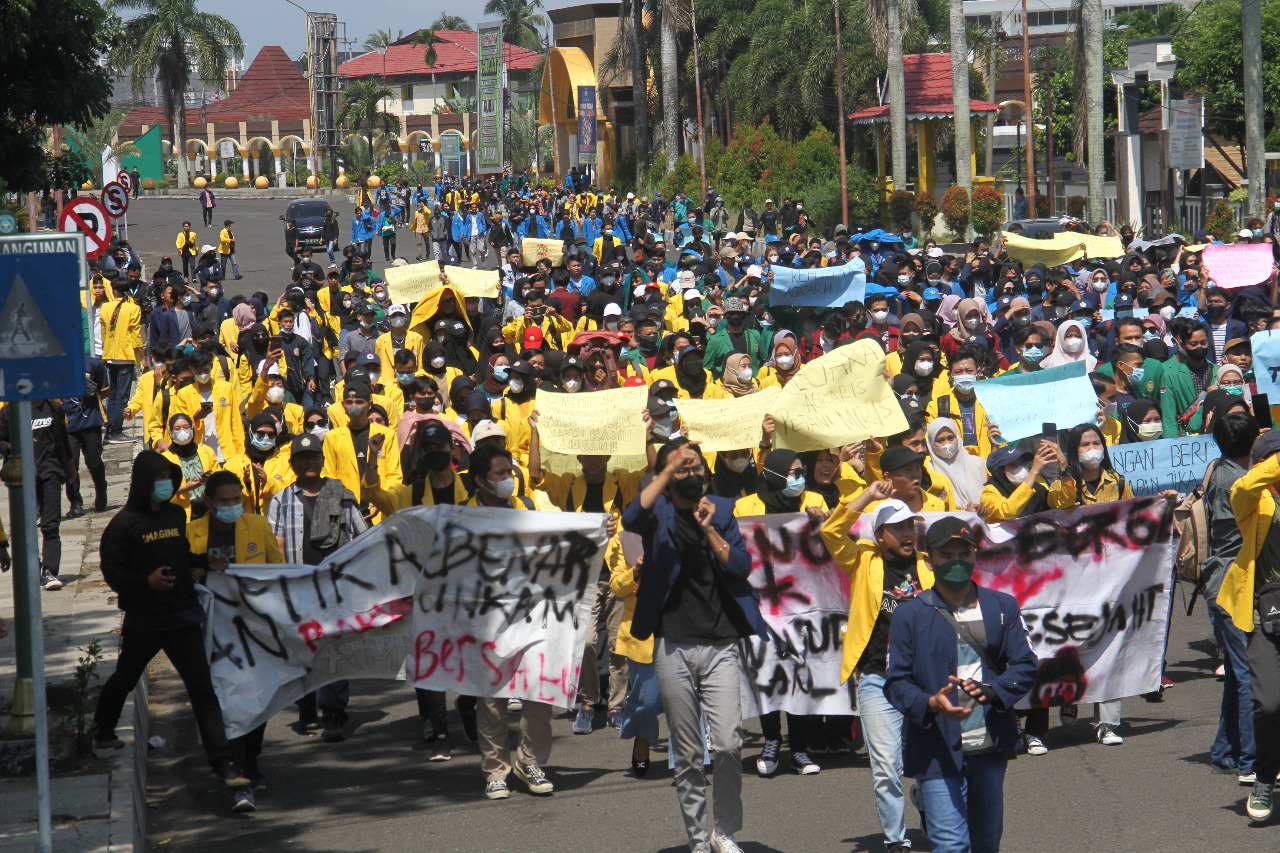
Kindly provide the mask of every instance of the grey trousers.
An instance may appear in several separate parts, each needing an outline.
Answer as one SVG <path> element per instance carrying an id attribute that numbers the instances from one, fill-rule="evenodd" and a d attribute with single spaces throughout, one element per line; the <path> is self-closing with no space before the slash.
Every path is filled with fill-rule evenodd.
<path id="1" fill-rule="evenodd" d="M 600 694 L 599 650 L 602 642 L 608 651 L 609 679 L 608 710 L 621 709 L 626 696 L 628 684 L 627 659 L 614 652 L 618 633 L 625 608 L 625 603 L 611 592 L 608 577 L 602 577 L 597 583 L 579 680 L 578 705 L 598 705 L 602 698 Z"/>
<path id="2" fill-rule="evenodd" d="M 733 836 L 742 826 L 741 780 L 741 677 L 738 644 L 700 645 L 671 642 L 655 637 L 654 663 L 670 734 L 670 747 L 674 756 L 676 790 L 691 848 L 696 853 L 709 850 L 711 827 L 707 819 L 707 781 L 703 766 L 704 746 L 701 719 L 705 718 L 713 765 L 715 788 L 713 807 L 715 832 Z"/>

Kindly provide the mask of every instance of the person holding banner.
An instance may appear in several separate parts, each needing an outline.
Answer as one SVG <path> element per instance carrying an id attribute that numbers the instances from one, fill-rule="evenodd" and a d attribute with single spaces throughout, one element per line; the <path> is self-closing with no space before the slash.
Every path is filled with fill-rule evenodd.
<path id="1" fill-rule="evenodd" d="M 941 416 L 953 419 L 961 431 L 961 440 L 965 449 L 983 458 L 990 456 L 996 443 L 1001 440 L 998 425 L 989 422 L 985 411 L 978 399 L 973 387 L 983 374 L 986 361 L 986 350 L 979 346 L 970 344 L 952 351 L 949 364 L 951 391 L 943 393 L 940 388 L 926 409 L 929 421 Z"/>

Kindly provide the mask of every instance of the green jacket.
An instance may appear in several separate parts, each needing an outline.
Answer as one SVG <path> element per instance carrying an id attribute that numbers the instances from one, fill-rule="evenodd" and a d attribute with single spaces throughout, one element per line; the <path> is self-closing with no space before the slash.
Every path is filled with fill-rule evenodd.
<path id="1" fill-rule="evenodd" d="M 1143 379 L 1138 388 L 1131 389 L 1134 396 L 1151 400 L 1158 403 L 1160 402 L 1161 381 L 1163 372 L 1163 362 L 1155 359 L 1146 358 L 1143 365 L 1144 373 Z M 1108 363 L 1099 366 L 1096 371 L 1110 377 L 1114 377 L 1114 368 L 1112 364 Z"/>
<path id="2" fill-rule="evenodd" d="M 1180 430 L 1177 418 L 1196 401 L 1196 394 L 1190 369 L 1176 355 L 1163 363 L 1160 392 L 1160 404 L 1163 426 L 1163 437 L 1169 438 L 1200 433 L 1203 425 L 1203 409 L 1197 410 L 1184 429 Z M 1207 362 L 1212 366 L 1217 367 L 1211 362 Z"/>
<path id="3" fill-rule="evenodd" d="M 723 329 L 708 337 L 704 359 L 704 365 L 712 371 L 713 377 L 718 378 L 722 376 L 726 358 L 735 348 L 727 329 Z M 769 351 L 764 336 L 756 329 L 745 329 L 744 333 L 747 344 L 746 353 L 751 357 L 753 373 L 758 372 L 759 368 L 769 357 Z"/>

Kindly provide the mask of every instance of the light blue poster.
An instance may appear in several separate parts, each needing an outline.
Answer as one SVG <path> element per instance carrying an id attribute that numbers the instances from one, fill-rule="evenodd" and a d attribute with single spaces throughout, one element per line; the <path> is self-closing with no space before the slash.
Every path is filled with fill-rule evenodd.
<path id="1" fill-rule="evenodd" d="M 796 269 L 775 265 L 770 268 L 773 278 L 769 293 L 769 304 L 816 307 L 839 307 L 850 301 L 863 300 L 866 286 L 865 265 L 860 270 L 857 263 L 831 267 L 804 269 Z"/>
<path id="2" fill-rule="evenodd" d="M 1280 330 L 1267 330 L 1254 333 L 1250 339 L 1254 362 L 1253 369 L 1257 386 L 1257 393 L 1267 395 L 1272 404 L 1280 403 Z"/>
<path id="3" fill-rule="evenodd" d="M 1041 434 L 1043 423 L 1053 423 L 1060 429 L 1067 429 L 1096 419 L 1098 398 L 1087 375 L 1084 361 L 1020 374 L 1008 374 L 977 382 L 974 387 L 979 401 L 986 413 L 989 422 L 998 425 L 1004 442 L 1011 443 L 1026 437 Z"/>
<path id="4" fill-rule="evenodd" d="M 1188 493 L 1202 482 L 1209 463 L 1221 456 L 1220 451 L 1214 438 L 1208 435 L 1196 435 L 1111 446 L 1108 450 L 1113 467 L 1126 479 L 1136 497 L 1153 496 L 1166 489 L 1174 489 L 1183 494 Z"/>

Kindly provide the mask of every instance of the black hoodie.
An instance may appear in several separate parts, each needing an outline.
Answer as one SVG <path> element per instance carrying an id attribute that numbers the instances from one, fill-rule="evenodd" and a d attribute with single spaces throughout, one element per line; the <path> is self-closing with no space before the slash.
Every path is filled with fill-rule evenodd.
<path id="1" fill-rule="evenodd" d="M 150 498 L 156 480 L 168 473 L 176 490 L 181 483 L 181 469 L 155 451 L 142 451 L 134 462 L 129 493 L 125 506 L 109 523 L 103 533 L 100 546 L 102 573 L 108 584 L 118 595 L 118 607 L 125 612 L 125 626 L 138 630 L 165 630 L 202 624 L 203 614 L 195 593 L 191 567 L 207 568 L 206 556 L 191 554 L 185 532 L 186 514 L 180 506 L 169 501 L 153 511 Z M 162 592 L 151 589 L 148 577 L 161 566 L 170 567 L 174 580 L 173 589 Z"/>

